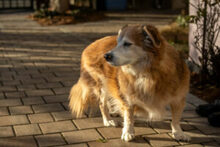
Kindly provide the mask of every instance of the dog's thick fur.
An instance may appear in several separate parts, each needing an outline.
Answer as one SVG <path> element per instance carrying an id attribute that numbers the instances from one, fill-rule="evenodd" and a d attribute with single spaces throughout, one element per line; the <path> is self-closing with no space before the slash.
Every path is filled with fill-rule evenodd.
<path id="1" fill-rule="evenodd" d="M 119 31 L 118 36 L 109 36 L 96 41 L 90 45 L 83 51 L 81 61 L 81 71 L 79 80 L 72 88 L 69 96 L 70 100 L 69 105 L 73 113 L 78 116 L 82 115 L 83 111 L 91 105 L 98 103 L 102 114 L 103 120 L 105 126 L 114 126 L 116 125 L 115 121 L 110 118 L 109 111 L 107 105 L 108 102 L 117 105 L 117 109 L 121 112 L 124 119 L 124 124 L 121 138 L 126 141 L 131 141 L 134 137 L 134 130 L 133 126 L 134 120 L 133 116 L 136 115 L 138 116 L 143 114 L 151 120 L 163 117 L 166 105 L 170 105 L 172 113 L 172 121 L 171 125 L 173 137 L 178 140 L 183 140 L 188 141 L 189 137 L 183 133 L 179 123 L 185 103 L 185 99 L 189 86 L 189 70 L 177 51 L 162 37 L 156 28 L 150 25 L 135 25 L 133 26 L 125 26 Z"/>

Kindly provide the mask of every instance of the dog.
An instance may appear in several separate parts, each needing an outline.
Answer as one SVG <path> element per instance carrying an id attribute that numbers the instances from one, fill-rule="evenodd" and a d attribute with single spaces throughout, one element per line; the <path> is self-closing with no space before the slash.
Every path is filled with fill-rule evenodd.
<path id="1" fill-rule="evenodd" d="M 69 97 L 70 101 L 69 105 L 72 112 L 78 117 L 82 115 L 85 109 L 93 105 L 99 104 L 99 106 L 105 126 L 116 126 L 117 124 L 111 117 L 109 113 L 110 109 L 109 104 L 121 114 L 124 119 L 121 139 L 125 141 L 130 141 L 135 138 L 134 131 L 134 116 L 145 116 L 150 120 L 157 120 L 163 117 L 166 106 L 170 106 L 172 115 L 171 130 L 172 128 L 172 136 L 177 140 L 189 141 L 190 137 L 183 132 L 180 126 L 180 120 L 185 104 L 185 99 L 189 89 L 190 74 L 187 66 L 180 56 L 176 49 L 170 45 L 160 33 L 157 28 L 151 25 L 127 25 L 120 29 L 117 36 L 111 36 L 105 37 L 94 42 L 83 51 L 81 59 L 81 68 L 79 80 L 72 88 Z"/>

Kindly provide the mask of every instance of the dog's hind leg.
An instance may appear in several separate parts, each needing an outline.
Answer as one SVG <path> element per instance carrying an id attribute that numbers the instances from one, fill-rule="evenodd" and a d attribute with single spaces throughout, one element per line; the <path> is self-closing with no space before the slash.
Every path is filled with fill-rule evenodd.
<path id="1" fill-rule="evenodd" d="M 172 127 L 172 134 L 173 138 L 177 140 L 188 141 L 190 140 L 190 137 L 183 132 L 180 126 L 180 121 L 181 117 L 185 104 L 185 98 L 182 98 L 179 102 L 173 101 L 175 102 L 172 102 L 170 106 L 171 106 L 172 116 L 171 129 Z"/>
<path id="2" fill-rule="evenodd" d="M 107 98 L 108 98 L 106 93 L 104 89 L 101 89 L 101 91 L 99 105 L 103 120 L 104 126 L 117 126 L 117 123 L 113 120 L 111 119 L 107 105 Z"/>

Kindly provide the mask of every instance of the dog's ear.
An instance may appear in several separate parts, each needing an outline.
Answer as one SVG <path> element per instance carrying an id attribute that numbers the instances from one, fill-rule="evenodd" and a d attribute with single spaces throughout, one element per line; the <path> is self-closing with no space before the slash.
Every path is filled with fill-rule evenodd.
<path id="1" fill-rule="evenodd" d="M 118 36 L 121 34 L 122 30 L 128 26 L 127 24 L 123 26 L 118 32 Z"/>
<path id="2" fill-rule="evenodd" d="M 144 38 L 144 42 L 146 46 L 152 48 L 154 47 L 159 48 L 161 44 L 161 40 L 160 39 L 162 38 L 160 38 L 158 30 L 154 26 L 150 25 L 143 25 L 142 27 L 142 31 Z"/>

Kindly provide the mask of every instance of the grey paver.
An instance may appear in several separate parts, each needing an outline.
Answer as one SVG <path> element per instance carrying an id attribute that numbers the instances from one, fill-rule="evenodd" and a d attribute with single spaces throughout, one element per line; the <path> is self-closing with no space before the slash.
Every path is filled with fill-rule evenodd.
<path id="1" fill-rule="evenodd" d="M 153 135 L 147 135 L 145 136 L 148 141 L 149 141 L 151 145 L 156 147 L 163 146 L 171 146 L 180 145 L 168 135 L 166 134 L 155 134 Z"/>
<path id="2" fill-rule="evenodd" d="M 9 107 L 9 110 L 12 115 L 25 114 L 29 114 L 33 113 L 33 112 L 30 106 L 16 106 L 14 107 Z"/>
<path id="3" fill-rule="evenodd" d="M 24 136 L 22 137 L 5 138 L 1 138 L 0 141 L 0 146 L 5 147 L 28 147 L 26 146 L 31 147 L 37 147 L 37 145 L 33 137 L 34 136 Z"/>
<path id="4" fill-rule="evenodd" d="M 47 95 L 45 96 L 50 95 L 54 95 L 54 93 L 49 89 L 43 89 L 39 90 L 30 90 L 26 91 L 26 92 L 28 96 L 44 96 Z"/>
<path id="5" fill-rule="evenodd" d="M 94 141 L 100 139 L 101 137 L 95 129 L 90 129 L 86 130 L 82 130 L 78 131 L 66 132 L 62 133 L 65 138 L 66 139 L 68 143 L 79 143 L 83 142 Z"/>
<path id="6" fill-rule="evenodd" d="M 53 120 L 52 116 L 48 113 L 41 113 L 37 114 L 32 114 L 28 115 L 28 117 L 31 123 L 39 123 L 52 122 Z"/>
<path id="7" fill-rule="evenodd" d="M 70 87 L 65 87 L 61 88 L 53 88 L 53 91 L 56 92 L 54 93 L 58 95 L 61 94 L 69 94 L 70 90 Z"/>
<path id="8" fill-rule="evenodd" d="M 28 122 L 28 120 L 26 116 L 24 115 L 14 115 L 10 116 L 4 116 L 0 117 L 0 126 L 5 126 L 14 125 L 23 124 L 27 124 Z"/>
<path id="9" fill-rule="evenodd" d="M 77 144 L 65 145 L 57 146 L 60 147 L 88 147 L 87 144 L 83 143 L 81 143 Z"/>
<path id="10" fill-rule="evenodd" d="M 147 142 L 142 139 L 137 139 L 133 142 L 127 142 L 123 141 L 120 139 L 113 139 L 111 140 L 107 140 L 107 142 L 106 143 L 102 143 L 101 141 L 90 142 L 88 143 L 90 147 L 135 147 L 133 146 L 138 147 L 150 147 L 150 146 Z"/>
<path id="11" fill-rule="evenodd" d="M 67 120 L 72 119 L 74 118 L 72 114 L 68 111 L 63 111 L 59 112 L 53 112 L 52 115 L 54 117 L 55 121 Z"/>
<path id="12" fill-rule="evenodd" d="M 21 101 L 19 100 L 21 99 L 1 99 L 0 102 L 0 107 L 3 106 L 15 106 L 22 105 Z"/>
<path id="13" fill-rule="evenodd" d="M 36 136 L 36 138 L 39 144 L 39 146 L 50 146 L 61 145 L 66 144 L 61 135 L 59 134 L 47 134 L 49 135 L 44 135 Z"/>
<path id="14" fill-rule="evenodd" d="M 32 107 L 35 113 L 52 112 L 61 111 L 65 110 L 64 109 L 61 105 L 62 104 L 56 103 L 53 104 L 47 104 L 37 105 L 33 105 Z"/>
<path id="15" fill-rule="evenodd" d="M 9 137 L 14 136 L 14 134 L 12 128 L 13 127 L 0 127 L 0 138 L 3 137 Z"/>
<path id="16" fill-rule="evenodd" d="M 3 92 L 12 91 L 16 91 L 17 90 L 15 86 L 0 86 L 0 91 L 5 91 Z"/>
<path id="17" fill-rule="evenodd" d="M 102 118 L 100 117 L 96 118 L 92 118 L 80 119 L 73 120 L 77 127 L 77 128 L 81 129 L 85 129 L 98 127 L 102 127 L 104 126 L 103 123 Z"/>
<path id="18" fill-rule="evenodd" d="M 24 92 L 6 92 L 5 94 L 7 98 L 20 98 L 25 97 L 25 96 Z"/>
<path id="19" fill-rule="evenodd" d="M 7 107 L 0 107 L 0 116 L 4 116 L 9 114 Z"/>
<path id="20" fill-rule="evenodd" d="M 29 97 L 27 98 L 22 98 L 22 100 L 25 106 L 26 105 L 31 105 L 44 104 L 45 103 L 41 97 Z"/>
<path id="21" fill-rule="evenodd" d="M 44 123 L 40 124 L 40 127 L 42 131 L 44 134 L 49 133 L 63 132 L 68 131 L 76 130 L 76 129 L 72 122 L 70 121 L 58 121 L 60 122 L 56 122 Z"/>
<path id="22" fill-rule="evenodd" d="M 43 89 L 47 88 L 45 89 L 50 88 L 55 88 L 62 87 L 62 85 L 58 82 L 54 83 L 50 83 L 44 84 L 39 84 L 35 85 L 38 87 L 36 88 Z"/>
<path id="23" fill-rule="evenodd" d="M 14 129 L 17 136 L 33 135 L 41 134 L 41 132 L 39 126 L 36 124 L 30 124 L 26 125 L 20 125 L 14 126 Z"/>
<path id="24" fill-rule="evenodd" d="M 68 95 L 56 95 L 52 96 L 44 96 L 45 101 L 48 103 L 60 102 L 64 102 L 68 101 Z"/>

